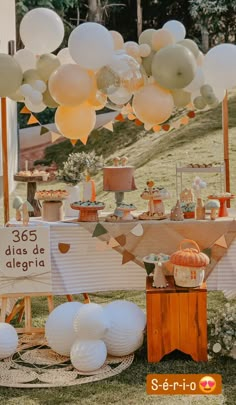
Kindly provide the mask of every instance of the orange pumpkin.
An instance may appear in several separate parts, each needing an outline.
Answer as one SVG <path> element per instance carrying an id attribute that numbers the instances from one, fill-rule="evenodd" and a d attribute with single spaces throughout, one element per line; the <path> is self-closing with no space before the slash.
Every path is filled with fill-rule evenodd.
<path id="1" fill-rule="evenodd" d="M 204 267 L 208 265 L 209 263 L 209 257 L 205 254 L 201 252 L 200 251 L 199 247 L 195 241 L 186 239 L 181 242 L 180 246 L 180 250 L 177 251 L 171 255 L 170 260 L 172 264 L 178 265 L 186 267 Z M 185 243 L 192 244 L 196 247 L 192 248 L 187 248 L 183 249 L 182 246 Z"/>

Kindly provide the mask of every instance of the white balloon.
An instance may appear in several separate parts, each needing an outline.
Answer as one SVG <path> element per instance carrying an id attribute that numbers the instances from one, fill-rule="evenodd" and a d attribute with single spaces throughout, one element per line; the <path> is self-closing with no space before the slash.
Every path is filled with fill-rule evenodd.
<path id="1" fill-rule="evenodd" d="M 106 28 L 99 24 L 91 22 L 87 22 L 75 28 L 70 35 L 68 43 L 69 50 L 72 57 L 79 65 L 87 69 L 97 70 L 106 65 L 110 64 L 114 51 L 114 46 L 112 38 L 109 32 Z"/>
<path id="2" fill-rule="evenodd" d="M 64 37 L 64 26 L 62 21 L 58 14 L 51 10 L 47 8 L 35 8 L 28 12 L 23 18 L 20 25 L 20 37 L 26 48 L 36 54 L 40 54 L 48 53 L 52 52 L 59 47 Z"/>
<path id="3" fill-rule="evenodd" d="M 44 81 L 40 80 L 36 80 L 32 85 L 33 88 L 41 93 L 44 93 L 46 91 L 47 87 L 46 83 Z"/>
<path id="4" fill-rule="evenodd" d="M 106 359 L 107 354 L 107 350 L 105 344 L 102 340 L 76 340 L 72 346 L 70 356 L 72 365 L 80 371 L 89 372 L 99 369 L 104 363 Z"/>
<path id="5" fill-rule="evenodd" d="M 57 307 L 50 313 L 45 325 L 45 335 L 49 346 L 56 352 L 60 354 L 65 356 L 69 355 L 72 346 L 74 342 L 77 338 L 76 332 L 74 330 L 73 325 L 74 319 L 77 313 L 81 308 L 84 304 L 77 302 L 67 302 L 62 304 Z"/>
<path id="6" fill-rule="evenodd" d="M 221 44 L 212 48 L 205 56 L 202 67 L 205 77 L 205 82 L 209 84 L 214 88 L 216 84 L 216 86 L 220 83 L 221 87 L 228 89 L 233 88 L 236 84 L 236 46 L 232 44 Z"/>
<path id="7" fill-rule="evenodd" d="M 101 339 L 109 328 L 110 323 L 102 306 L 94 303 L 90 303 L 83 306 L 79 311 L 75 317 L 74 322 L 74 329 L 77 333 L 78 338 L 82 340 L 89 339 Z"/>
<path id="8" fill-rule="evenodd" d="M 176 42 L 180 41 L 184 39 L 186 34 L 186 30 L 183 24 L 180 22 L 176 20 L 170 20 L 164 24 L 162 28 L 170 32 L 174 37 L 176 41 Z"/>
<path id="9" fill-rule="evenodd" d="M 0 359 L 3 359 L 8 357 L 14 354 L 18 344 L 18 336 L 16 331 L 13 326 L 7 323 L 1 322 L 0 323 Z"/>
<path id="10" fill-rule="evenodd" d="M 26 97 L 25 100 L 25 106 L 32 112 L 38 113 L 43 111 L 45 110 L 47 106 L 43 103 L 41 102 L 40 104 L 36 105 L 32 103 L 29 97 Z"/>
<path id="11" fill-rule="evenodd" d="M 32 86 L 29 84 L 24 84 L 20 86 L 20 91 L 23 96 L 28 97 L 30 96 L 33 90 Z"/>
<path id="12" fill-rule="evenodd" d="M 43 101 L 43 97 L 41 93 L 39 91 L 35 90 L 34 89 L 28 97 L 32 104 L 37 106 L 38 105 Z"/>
<path id="13" fill-rule="evenodd" d="M 197 67 L 195 76 L 194 77 L 194 78 L 190 84 L 184 88 L 184 90 L 189 92 L 193 92 L 200 88 L 205 82 L 205 79 L 203 71 L 201 67 Z"/>
<path id="14" fill-rule="evenodd" d="M 75 64 L 75 62 L 72 58 L 69 51 L 69 47 L 61 49 L 61 50 L 58 52 L 57 57 L 60 61 L 61 65 L 64 64 Z"/>
<path id="15" fill-rule="evenodd" d="M 23 72 L 30 69 L 35 69 L 36 67 L 36 56 L 29 50 L 25 48 L 24 49 L 18 50 L 14 56 L 18 63 L 20 65 Z"/>

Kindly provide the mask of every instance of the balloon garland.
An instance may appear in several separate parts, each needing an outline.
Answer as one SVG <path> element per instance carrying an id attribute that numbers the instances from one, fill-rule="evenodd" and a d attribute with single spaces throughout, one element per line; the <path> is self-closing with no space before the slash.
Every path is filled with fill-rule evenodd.
<path id="1" fill-rule="evenodd" d="M 60 45 L 64 36 L 64 28 L 61 18 L 53 11 L 46 8 L 35 8 L 27 13 L 23 18 L 20 25 L 20 35 L 25 48 L 17 51 L 14 57 L 0 53 L 0 97 L 8 97 L 16 101 L 24 102 L 27 109 L 33 112 L 40 112 L 48 107 L 56 108 L 55 123 L 62 135 L 72 140 L 79 139 L 85 143 L 95 124 L 96 110 L 106 107 L 122 112 L 128 107 L 128 116 L 140 125 L 144 124 L 145 129 L 159 128 L 161 124 L 169 128 L 169 124 L 164 124 L 172 115 L 176 108 L 183 108 L 189 105 L 200 110 L 216 107 L 224 98 L 225 90 L 236 86 L 236 46 L 232 44 L 221 44 L 214 47 L 204 56 L 194 41 L 186 37 L 186 30 L 181 22 L 174 20 L 168 21 L 159 29 L 148 29 L 142 32 L 137 43 L 133 41 L 124 42 L 122 35 L 116 31 L 109 31 L 102 25 L 88 21 L 78 26 L 71 32 L 67 47 L 59 51 L 56 56 L 52 54 Z"/>

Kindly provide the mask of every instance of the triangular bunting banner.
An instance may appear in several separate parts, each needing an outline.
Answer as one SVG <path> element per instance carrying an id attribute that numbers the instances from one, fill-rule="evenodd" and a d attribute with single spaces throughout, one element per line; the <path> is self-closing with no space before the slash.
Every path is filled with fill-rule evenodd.
<path id="1" fill-rule="evenodd" d="M 87 144 L 88 136 L 88 135 L 85 136 L 78 139 L 85 145 Z"/>
<path id="2" fill-rule="evenodd" d="M 182 117 L 180 120 L 181 124 L 185 125 L 188 124 L 189 120 L 190 119 L 186 116 Z"/>
<path id="3" fill-rule="evenodd" d="M 53 143 L 54 142 L 62 136 L 62 135 L 52 131 L 50 131 L 51 133 L 51 142 Z"/>
<path id="4" fill-rule="evenodd" d="M 143 226 L 140 224 L 139 224 L 135 226 L 130 232 L 134 235 L 138 237 L 143 235 L 144 229 L 143 231 Z"/>
<path id="5" fill-rule="evenodd" d="M 107 233 L 108 231 L 99 223 L 98 223 L 95 228 L 93 232 L 92 237 L 97 237 Z"/>
<path id="6" fill-rule="evenodd" d="M 120 246 L 124 246 L 126 243 L 126 236 L 123 234 L 120 235 L 114 239 L 120 244 Z"/>
<path id="7" fill-rule="evenodd" d="M 135 120 L 136 118 L 136 116 L 134 114 L 130 113 L 129 113 L 127 117 L 129 120 Z"/>
<path id="8" fill-rule="evenodd" d="M 103 126 L 103 128 L 104 128 L 111 131 L 112 133 L 113 131 L 113 122 L 112 121 L 108 123 Z"/>
<path id="9" fill-rule="evenodd" d="M 153 131 L 155 132 L 159 132 L 161 130 L 161 126 L 160 125 L 157 125 L 153 126 Z"/>
<path id="10" fill-rule="evenodd" d="M 23 114 L 31 114 L 31 111 L 25 106 L 21 109 L 20 113 Z"/>
<path id="11" fill-rule="evenodd" d="M 125 249 L 123 253 L 122 264 L 124 264 L 130 261 L 134 260 L 135 256 L 131 253 L 126 250 Z"/>
<path id="12" fill-rule="evenodd" d="M 150 263 L 144 262 L 145 270 L 146 268 L 147 275 L 149 275 L 153 272 L 155 268 L 155 264 L 154 263 Z"/>
<path id="13" fill-rule="evenodd" d="M 63 254 L 66 254 L 70 249 L 70 244 L 62 243 L 58 243 L 58 247 L 59 251 Z"/>
<path id="14" fill-rule="evenodd" d="M 214 244 L 227 249 L 228 248 L 225 237 L 223 234 Z"/>
<path id="15" fill-rule="evenodd" d="M 122 114 L 120 112 L 115 118 L 115 120 L 122 122 L 124 121 L 124 118 Z"/>
<path id="16" fill-rule="evenodd" d="M 71 144 L 74 146 L 76 145 L 74 144 L 76 144 L 78 140 L 76 139 L 70 139 Z"/>
<path id="17" fill-rule="evenodd" d="M 119 246 L 120 246 L 119 241 L 118 243 L 115 239 L 111 237 L 108 243 L 108 246 L 112 248 Z"/>
<path id="18" fill-rule="evenodd" d="M 35 124 L 35 123 L 39 123 L 38 119 L 32 114 L 31 115 L 28 121 L 27 122 L 28 125 Z"/>
<path id="19" fill-rule="evenodd" d="M 50 131 L 47 127 L 43 126 L 41 126 L 40 133 L 40 135 L 42 135 L 46 133 L 50 132 Z"/>

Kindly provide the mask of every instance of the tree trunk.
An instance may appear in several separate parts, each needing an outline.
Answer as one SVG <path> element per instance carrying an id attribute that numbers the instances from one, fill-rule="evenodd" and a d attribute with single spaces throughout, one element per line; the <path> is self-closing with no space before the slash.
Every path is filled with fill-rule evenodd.
<path id="1" fill-rule="evenodd" d="M 88 16 L 88 20 L 89 22 L 93 22 L 102 23 L 102 11 L 101 4 L 100 0 L 88 0 L 88 9 L 89 7 Z"/>
<path id="2" fill-rule="evenodd" d="M 201 29 L 202 45 L 202 49 L 203 53 L 206 53 L 208 51 L 209 47 L 209 33 L 206 26 L 202 26 Z"/>
<path id="3" fill-rule="evenodd" d="M 142 31 L 142 13 L 141 0 L 137 0 L 137 33 L 138 39 Z"/>

